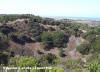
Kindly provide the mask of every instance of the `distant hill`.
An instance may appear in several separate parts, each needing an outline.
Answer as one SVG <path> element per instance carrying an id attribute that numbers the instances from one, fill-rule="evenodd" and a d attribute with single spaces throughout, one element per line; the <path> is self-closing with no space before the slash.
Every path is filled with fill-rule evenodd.
<path id="1" fill-rule="evenodd" d="M 63 16 L 48 16 L 46 17 L 53 18 L 57 18 L 66 19 L 79 20 L 93 20 L 100 21 L 100 18 L 98 17 L 75 17 Z"/>
<path id="2" fill-rule="evenodd" d="M 73 22 L 75 22 L 85 24 L 91 26 L 100 26 L 100 21 L 92 20 L 73 20 Z"/>

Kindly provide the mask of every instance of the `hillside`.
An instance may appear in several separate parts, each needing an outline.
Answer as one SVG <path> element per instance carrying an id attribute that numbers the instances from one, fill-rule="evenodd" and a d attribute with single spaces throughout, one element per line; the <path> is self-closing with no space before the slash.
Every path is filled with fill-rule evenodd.
<path id="1" fill-rule="evenodd" d="M 91 26 L 100 26 L 100 21 L 92 20 L 74 20 L 74 22 L 81 23 Z"/>
<path id="2" fill-rule="evenodd" d="M 95 61 L 98 63 L 100 59 L 100 55 L 99 57 L 100 51 L 100 27 L 98 26 L 92 26 L 94 27 L 84 24 L 84 23 L 82 24 L 78 22 L 68 21 L 70 20 L 66 20 L 60 19 L 62 20 L 56 20 L 52 18 L 43 18 L 41 17 L 28 14 L 24 14 L 22 15 L 0 15 L 0 64 L 2 64 L 5 66 L 12 66 L 16 67 L 17 66 L 21 66 L 21 67 L 29 65 L 30 66 L 45 66 L 64 67 L 65 71 L 66 72 L 66 69 L 70 70 L 74 72 L 87 72 L 89 71 L 87 66 L 86 65 L 86 64 L 90 64 Z M 36 62 L 37 63 L 30 63 L 32 60 L 29 58 L 33 57 Z M 29 62 L 26 61 L 29 59 Z"/>

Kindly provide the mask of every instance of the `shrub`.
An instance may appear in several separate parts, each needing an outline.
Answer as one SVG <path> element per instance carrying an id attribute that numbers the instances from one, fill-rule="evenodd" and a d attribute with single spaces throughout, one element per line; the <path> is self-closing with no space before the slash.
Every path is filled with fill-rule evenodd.
<path id="1" fill-rule="evenodd" d="M 43 32 L 41 36 L 42 42 L 45 44 L 51 44 L 49 45 L 53 44 L 52 34 L 48 32 Z"/>
<path id="2" fill-rule="evenodd" d="M 56 62 L 54 61 L 58 58 L 53 54 L 49 53 L 48 54 L 42 55 L 39 60 L 39 62 L 43 65 L 41 66 L 46 66 L 44 65 L 48 66 L 49 64 L 53 64 L 53 66 Z"/>
<path id="3" fill-rule="evenodd" d="M 67 68 L 71 70 L 77 69 L 80 70 L 82 69 L 83 61 L 82 63 L 81 59 L 73 60 L 74 59 L 69 59 L 65 62 L 67 63 L 64 63 Z"/>
<path id="4" fill-rule="evenodd" d="M 21 57 L 17 63 L 16 64 L 17 66 L 24 67 L 29 67 L 36 66 L 40 66 L 37 61 L 34 57 L 28 57 L 30 58 L 26 57 Z"/>
<path id="5" fill-rule="evenodd" d="M 91 62 L 91 63 L 87 65 L 88 70 L 91 72 L 100 72 L 100 63 L 96 62 Z"/>
<path id="6" fill-rule="evenodd" d="M 77 51 L 78 51 L 82 54 L 84 55 L 89 53 L 91 48 L 89 44 L 87 42 L 83 42 L 82 44 L 77 47 Z"/>
<path id="7" fill-rule="evenodd" d="M 50 50 L 52 48 L 53 44 L 52 34 L 48 32 L 43 32 L 41 36 L 41 39 L 43 43 L 45 51 L 46 50 Z"/>
<path id="8" fill-rule="evenodd" d="M 54 32 L 52 35 L 53 41 L 53 45 L 56 47 L 63 47 L 66 42 L 67 44 L 68 38 L 68 37 L 65 32 L 59 31 L 61 32 Z"/>
<path id="9" fill-rule="evenodd" d="M 97 37 L 95 41 L 92 43 L 92 47 L 94 51 L 95 52 L 96 52 L 100 53 L 100 37 Z"/>
<path id="10" fill-rule="evenodd" d="M 64 57 L 65 55 L 63 50 L 61 49 L 59 49 L 59 55 L 60 57 Z"/>
<path id="11" fill-rule="evenodd" d="M 69 39 L 65 32 L 61 32 L 63 31 L 59 32 L 55 32 L 49 33 L 51 32 L 46 32 L 42 33 L 41 38 L 41 39 L 43 43 L 46 47 L 47 48 L 48 46 L 50 50 L 51 47 L 65 47 L 65 43 L 67 43 L 68 39 Z"/>
<path id="12" fill-rule="evenodd" d="M 55 28 L 49 27 L 48 30 L 51 31 L 56 31 Z"/>
<path id="13" fill-rule="evenodd" d="M 39 50 L 37 50 L 38 55 L 39 54 L 44 54 Z"/>
<path id="14" fill-rule="evenodd" d="M 7 65 L 8 61 L 8 54 L 9 56 L 8 52 L 0 52 L 0 66 L 2 64 Z"/>
<path id="15" fill-rule="evenodd" d="M 9 46 L 7 37 L 3 34 L 1 32 L 0 34 L 0 51 L 6 51 L 7 50 Z"/>

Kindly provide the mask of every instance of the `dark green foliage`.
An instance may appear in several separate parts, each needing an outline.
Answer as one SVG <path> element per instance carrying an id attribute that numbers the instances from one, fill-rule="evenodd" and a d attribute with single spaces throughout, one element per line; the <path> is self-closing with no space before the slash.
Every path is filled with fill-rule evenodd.
<path id="1" fill-rule="evenodd" d="M 4 34 L 0 33 L 0 64 L 2 64 L 6 65 L 8 61 L 8 55 L 9 53 L 5 51 L 8 51 L 9 43 L 8 45 L 8 40 L 6 36 Z"/>
<path id="2" fill-rule="evenodd" d="M 59 55 L 60 57 L 64 57 L 65 55 L 63 49 L 59 49 Z"/>
<path id="3" fill-rule="evenodd" d="M 43 43 L 45 51 L 46 50 L 50 50 L 52 48 L 53 44 L 52 34 L 48 32 L 43 32 L 41 36 L 41 39 Z"/>
<path id="4" fill-rule="evenodd" d="M 60 32 L 54 32 L 52 35 L 53 41 L 53 45 L 56 47 L 63 47 L 66 42 L 67 44 L 69 37 L 68 39 L 68 35 L 66 33 L 62 32 L 58 31 Z"/>
<path id="5" fill-rule="evenodd" d="M 16 35 L 12 35 L 11 37 L 12 41 L 16 42 L 16 43 L 24 45 L 25 43 L 23 40 L 19 39 Z"/>
<path id="6" fill-rule="evenodd" d="M 89 53 L 91 49 L 90 45 L 86 42 L 83 43 L 79 46 L 77 48 L 77 52 L 78 50 L 81 54 L 86 55 L 84 54 L 89 54 Z"/>
<path id="7" fill-rule="evenodd" d="M 4 51 L 8 49 L 9 46 L 7 37 L 3 34 L 1 32 L 0 34 L 0 51 Z"/>
<path id="8" fill-rule="evenodd" d="M 39 50 L 37 50 L 38 55 L 39 54 L 44 54 Z"/>
<path id="9" fill-rule="evenodd" d="M 77 36 L 75 37 L 79 37 L 82 33 L 82 31 L 77 28 L 72 28 L 71 30 L 71 34 Z"/>
<path id="10" fill-rule="evenodd" d="M 82 37 L 89 41 L 89 45 L 88 43 L 89 47 L 89 51 L 94 52 L 92 53 L 98 52 L 99 54 L 100 50 L 100 43 L 99 45 L 100 41 L 100 35 L 99 37 L 100 33 L 99 30 L 100 28 L 94 27 L 92 27 L 87 33 L 81 34 L 84 36 Z"/>
<path id="11" fill-rule="evenodd" d="M 74 72 L 82 72 L 83 61 L 82 63 L 81 59 L 76 59 L 78 60 L 72 59 L 67 59 L 65 63 L 64 64 L 67 68 L 74 71 L 75 68 L 77 70 Z"/>
<path id="12" fill-rule="evenodd" d="M 44 44 L 51 44 L 49 45 L 53 44 L 52 34 L 49 32 L 43 32 L 41 36 L 41 38 Z"/>
<path id="13" fill-rule="evenodd" d="M 17 31 L 14 29 L 14 28 L 9 26 L 3 25 L 4 26 L 0 26 L 0 32 L 1 32 L 6 35 L 8 36 L 9 33 Z"/>
<path id="14" fill-rule="evenodd" d="M 29 25 L 29 32 L 31 33 L 32 37 L 34 37 L 39 36 L 43 31 L 47 31 L 46 30 L 43 26 L 38 25 L 40 24 L 36 22 L 30 22 Z"/>
<path id="15" fill-rule="evenodd" d="M 96 38 L 96 33 L 91 31 L 91 32 L 84 33 L 82 36 L 84 38 L 89 41 L 94 40 L 92 39 Z"/>
<path id="16" fill-rule="evenodd" d="M 41 42 L 41 35 L 37 36 L 35 38 L 36 41 Z"/>
<path id="17" fill-rule="evenodd" d="M 15 54 L 12 50 L 9 54 L 10 57 L 14 57 L 15 55 Z"/>
<path id="18" fill-rule="evenodd" d="M 48 60 L 48 63 L 53 63 L 54 59 L 56 59 L 56 56 L 50 53 L 49 53 L 43 57 Z"/>
<path id="19" fill-rule="evenodd" d="M 92 49 L 93 47 L 94 52 L 96 52 L 100 53 L 100 36 L 96 38 L 92 44 Z"/>
<path id="20" fill-rule="evenodd" d="M 38 19 L 38 16 L 36 16 L 29 14 L 24 14 L 20 15 L 16 14 L 12 14 L 8 15 L 0 16 L 0 22 L 4 24 L 9 21 L 13 21 L 17 19 L 25 19 L 30 18 L 33 19 L 31 18 L 37 17 Z"/>
<path id="21" fill-rule="evenodd" d="M 56 31 L 55 28 L 49 27 L 48 30 L 51 31 Z"/>
<path id="22" fill-rule="evenodd" d="M 0 64 L 2 64 L 7 65 L 8 61 L 8 52 L 0 52 Z"/>
<path id="23" fill-rule="evenodd" d="M 92 61 L 96 61 L 99 62 L 100 60 L 100 56 L 98 52 L 93 53 L 91 56 L 88 56 L 87 61 L 89 63 L 94 62 Z"/>
<path id="24" fill-rule="evenodd" d="M 91 29 L 87 32 L 82 35 L 82 37 L 89 41 L 94 40 L 92 39 L 96 38 L 96 36 L 100 35 L 100 28 L 98 27 L 91 27 Z"/>
<path id="25" fill-rule="evenodd" d="M 51 32 L 53 33 L 48 32 L 44 32 L 41 36 L 41 37 L 43 44 L 47 47 L 51 47 L 49 46 L 53 47 L 51 46 L 56 47 L 64 47 L 65 43 L 67 43 L 69 38 L 67 34 L 63 32 Z"/>
<path id="26" fill-rule="evenodd" d="M 89 30 L 90 28 L 90 27 L 84 24 L 79 23 L 75 22 L 77 23 L 74 22 L 70 24 L 71 29 L 72 28 L 76 28 L 85 30 Z"/>
<path id="27" fill-rule="evenodd" d="M 24 45 L 26 43 L 34 43 L 35 41 L 26 36 L 22 36 L 18 37 L 18 35 L 11 35 L 10 37 L 12 40 L 13 41 L 19 44 Z"/>
<path id="28" fill-rule="evenodd" d="M 59 26 L 60 29 L 63 30 L 70 26 L 72 24 L 69 22 L 62 22 Z"/>
<path id="29" fill-rule="evenodd" d="M 56 26 L 60 25 L 61 22 L 55 21 L 54 19 L 50 18 L 46 18 L 42 20 L 41 23 L 45 25 L 53 25 L 51 26 L 58 25 Z"/>
<path id="30" fill-rule="evenodd" d="M 37 23 L 32 23 L 28 24 L 30 25 L 30 30 L 32 34 L 33 32 L 32 36 L 34 37 L 40 35 L 41 31 L 40 29 L 40 25 Z"/>
<path id="31" fill-rule="evenodd" d="M 60 26 L 59 26 L 61 30 L 64 30 L 65 28 L 64 24 L 60 24 Z"/>
<path id="32" fill-rule="evenodd" d="M 39 60 L 39 62 L 40 62 L 42 66 L 48 66 L 50 64 L 55 64 L 56 62 L 54 61 L 58 58 L 53 54 L 49 53 L 48 54 L 42 55 Z"/>

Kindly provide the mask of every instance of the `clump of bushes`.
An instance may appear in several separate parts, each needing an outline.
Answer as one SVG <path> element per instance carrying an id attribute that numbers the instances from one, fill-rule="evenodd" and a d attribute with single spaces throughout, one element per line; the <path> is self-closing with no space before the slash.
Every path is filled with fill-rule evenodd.
<path id="1" fill-rule="evenodd" d="M 100 53 L 100 36 L 98 36 L 91 45 L 91 46 L 93 50 L 93 52 L 97 52 Z"/>
<path id="2" fill-rule="evenodd" d="M 12 57 L 9 61 L 9 65 L 13 66 L 17 67 L 15 66 L 22 67 L 27 67 L 40 66 L 40 65 L 36 59 L 37 58 L 32 57 L 28 57 L 20 56 L 22 57 L 18 56 L 14 56 L 16 57 Z"/>
<path id="3" fill-rule="evenodd" d="M 82 68 L 83 62 L 82 63 L 81 59 L 73 60 L 75 59 L 68 59 L 64 64 L 66 67 L 72 71 L 73 70 L 76 72 L 82 72 Z"/>
<path id="4" fill-rule="evenodd" d="M 86 55 L 84 54 L 89 54 L 89 53 L 91 49 L 89 48 L 91 48 L 89 44 L 87 42 L 83 42 L 82 44 L 77 47 L 77 52 L 78 50 L 81 54 Z"/>
<path id="5" fill-rule="evenodd" d="M 0 33 L 0 51 L 4 51 L 8 49 L 9 46 L 8 41 L 7 35 L 6 37 L 4 34 Z"/>
<path id="6" fill-rule="evenodd" d="M 96 62 L 91 62 L 91 63 L 87 65 L 88 70 L 91 72 L 100 72 L 100 63 L 95 61 Z"/>
<path id="7" fill-rule="evenodd" d="M 97 37 L 92 39 L 88 42 L 83 42 L 81 45 L 77 47 L 77 52 L 78 50 L 81 54 L 85 55 L 86 54 L 93 53 L 97 52 L 100 53 L 100 36 Z"/>
<path id="8" fill-rule="evenodd" d="M 48 51 L 50 49 L 53 47 L 65 47 L 65 42 L 66 44 L 69 38 L 67 34 L 61 31 L 59 32 L 51 32 L 53 33 L 49 32 L 43 32 L 41 36 L 41 39 L 46 49 L 47 47 Z M 48 47 L 49 47 L 49 48 L 48 49 Z"/>
<path id="9" fill-rule="evenodd" d="M 54 64 L 52 65 L 56 64 L 57 60 L 56 62 L 57 58 L 54 54 L 49 53 L 44 55 L 43 55 L 39 58 L 39 62 L 40 62 L 42 66 L 46 66 L 50 65 Z"/>
<path id="10" fill-rule="evenodd" d="M 2 64 L 7 65 L 8 61 L 8 57 L 9 53 L 7 52 L 0 52 L 0 66 Z"/>

